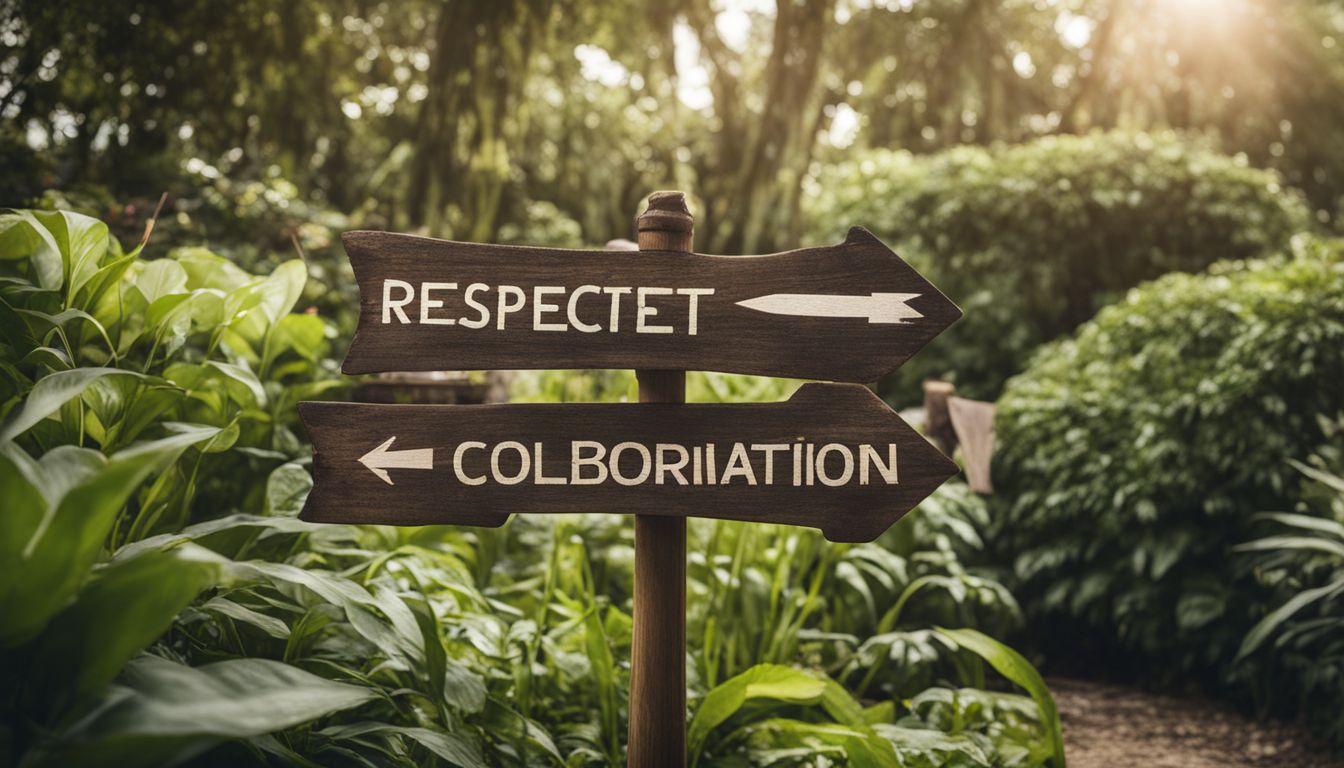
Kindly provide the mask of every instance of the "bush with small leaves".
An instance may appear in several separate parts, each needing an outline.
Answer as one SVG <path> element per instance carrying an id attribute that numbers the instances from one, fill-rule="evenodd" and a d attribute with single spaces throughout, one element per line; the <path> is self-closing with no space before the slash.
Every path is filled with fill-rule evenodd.
<path id="1" fill-rule="evenodd" d="M 1031 617 L 1078 623 L 1091 636 L 1140 660 L 1148 674 L 1194 671 L 1216 678 L 1231 661 L 1247 630 L 1265 610 L 1266 595 L 1231 548 L 1251 538 L 1253 516 L 1260 511 L 1291 508 L 1300 483 L 1288 459 L 1305 459 L 1323 440 L 1320 417 L 1344 410 L 1344 243 L 1302 239 L 1288 256 L 1218 264 L 1203 275 L 1170 275 L 1132 291 L 1124 301 L 1101 312 L 1072 338 L 1044 348 L 1027 371 L 1010 382 L 998 406 L 997 430 L 1000 448 L 994 466 L 996 498 L 991 549 L 1015 567 L 1016 591 Z"/>
<path id="2" fill-rule="evenodd" d="M 839 240 L 849 225 L 862 224 L 883 238 L 962 308 L 965 316 L 885 383 L 884 394 L 906 401 L 917 399 L 922 378 L 952 377 L 964 396 L 993 399 L 1008 377 L 1021 371 L 1035 347 L 1069 332 L 1133 286 L 1172 271 L 1197 271 L 1218 260 L 1250 258 L 1285 246 L 1292 234 L 1309 226 L 1309 213 L 1296 194 L 1284 190 L 1276 173 L 1250 168 L 1242 157 L 1226 157 L 1175 135 L 1114 132 L 1077 137 L 1048 137 L 1027 144 L 992 148 L 960 147 L 926 157 L 891 151 L 874 151 L 827 170 L 818 181 L 809 207 L 816 240 Z"/>

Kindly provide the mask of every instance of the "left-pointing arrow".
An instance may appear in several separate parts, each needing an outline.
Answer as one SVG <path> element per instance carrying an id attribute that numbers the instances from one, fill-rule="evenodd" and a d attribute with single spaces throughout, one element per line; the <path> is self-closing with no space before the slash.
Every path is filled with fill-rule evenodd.
<path id="1" fill-rule="evenodd" d="M 394 435 L 372 450 L 360 457 L 358 461 L 389 485 L 394 484 L 387 470 L 392 469 L 433 469 L 433 448 L 401 450 L 389 450 L 396 438 Z"/>

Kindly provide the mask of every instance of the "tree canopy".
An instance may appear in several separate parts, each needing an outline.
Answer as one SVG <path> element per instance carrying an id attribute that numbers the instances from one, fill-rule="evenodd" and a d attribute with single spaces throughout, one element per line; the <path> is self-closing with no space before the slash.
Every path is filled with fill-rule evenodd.
<path id="1" fill-rule="evenodd" d="M 5 204 L 27 203 L 47 188 L 99 183 L 119 198 L 187 191 L 214 178 L 286 178 L 302 201 L 354 214 L 362 221 L 463 239 L 496 240 L 543 214 L 577 222 L 582 239 L 596 242 L 628 233 L 631 211 L 649 190 L 676 186 L 696 194 L 699 249 L 735 254 L 793 247 L 804 233 L 803 193 L 822 165 L 869 146 L 927 152 L 959 144 L 984 144 L 1102 128 L 1205 132 L 1224 150 L 1279 170 L 1290 184 L 1304 189 L 1319 220 L 1334 221 L 1344 192 L 1344 6 L 1333 0 L 682 0 L 654 3 L 500 0 L 489 2 L 310 0 L 177 3 L 13 0 L 0 5 L 0 161 L 6 168 Z"/>

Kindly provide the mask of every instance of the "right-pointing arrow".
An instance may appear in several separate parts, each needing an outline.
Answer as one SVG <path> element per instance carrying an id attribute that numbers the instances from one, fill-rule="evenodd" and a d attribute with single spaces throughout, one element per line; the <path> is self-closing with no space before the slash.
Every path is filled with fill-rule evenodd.
<path id="1" fill-rule="evenodd" d="M 393 436 L 357 460 L 390 486 L 394 484 L 387 470 L 392 469 L 433 469 L 433 448 L 401 450 L 393 451 L 389 449 L 397 437 Z"/>
<path id="2" fill-rule="evenodd" d="M 759 311 L 774 314 L 816 317 L 858 317 L 867 318 L 869 323 L 893 324 L 923 317 L 921 313 L 909 306 L 908 301 L 920 297 L 919 293 L 883 293 L 875 292 L 867 296 L 856 295 L 799 294 L 787 293 L 771 294 L 737 302 L 740 306 Z"/>

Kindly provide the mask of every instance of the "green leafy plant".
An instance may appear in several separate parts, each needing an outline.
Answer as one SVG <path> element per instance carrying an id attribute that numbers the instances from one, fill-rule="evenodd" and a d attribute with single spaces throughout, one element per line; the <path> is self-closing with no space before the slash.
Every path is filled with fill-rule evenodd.
<path id="1" fill-rule="evenodd" d="M 1249 168 L 1243 158 L 1228 157 L 1174 135 L 1115 132 L 1077 137 L 1062 136 L 991 148 L 963 146 L 928 156 L 884 150 L 865 153 L 827 171 L 816 183 L 809 216 L 821 228 L 813 234 L 818 241 L 839 239 L 850 224 L 863 224 L 882 237 L 963 309 L 964 317 L 884 383 L 884 394 L 902 401 L 917 402 L 921 380 L 931 377 L 951 377 L 964 396 L 994 400 L 1009 377 L 1023 370 L 1031 353 L 1041 344 L 1068 333 L 1137 284 L 1172 271 L 1197 271 L 1218 260 L 1252 257 L 1285 247 L 1291 235 L 1311 225 L 1308 212 L 1297 194 L 1285 190 L 1276 173 Z"/>
<path id="2" fill-rule="evenodd" d="M 1080 645 L 1110 649 L 1112 664 L 1134 659 L 1151 676 L 1193 673 L 1216 685 L 1247 630 L 1263 612 L 1264 595 L 1229 549 L 1250 537 L 1257 511 L 1292 506 L 1299 486 L 1287 459 L 1306 457 L 1323 439 L 1317 414 L 1338 412 L 1344 405 L 1344 251 L 1338 243 L 1303 240 L 1288 257 L 1218 265 L 1202 276 L 1171 275 L 1132 291 L 1123 303 L 1103 311 L 1073 338 L 1045 348 L 1028 371 L 1011 382 L 999 404 L 992 548 L 1001 561 L 1014 563 L 1015 591 L 1032 617 L 1070 628 L 1070 653 Z"/>
<path id="3" fill-rule="evenodd" d="M 950 639 L 958 646 L 975 654 L 987 662 L 997 671 L 1009 680 L 1027 690 L 1036 705 L 1048 739 L 1048 746 L 1053 765 L 1063 768 L 1065 762 L 1061 724 L 1054 702 L 1042 677 L 1026 659 L 1012 649 L 974 629 L 949 629 L 937 628 L 938 633 Z"/>
<path id="4" fill-rule="evenodd" d="M 0 740 L 7 760 L 29 766 L 221 764 L 370 765 L 618 765 L 624 763 L 631 621 L 632 526 L 617 516 L 524 517 L 498 530 L 309 526 L 294 519 L 310 487 L 305 446 L 293 430 L 293 402 L 332 390 L 331 364 L 322 357 L 329 330 L 318 316 L 290 313 L 302 294 L 304 267 L 292 261 L 259 278 L 200 248 L 183 248 L 152 262 L 122 251 L 98 221 L 70 213 L 14 212 L 1 217 L 3 345 L 0 349 L 0 483 L 6 515 L 0 516 Z M 689 642 L 693 750 L 701 764 L 742 759 L 786 765 L 823 758 L 886 766 L 1042 765 L 1049 759 L 1050 719 L 1032 702 L 979 691 L 1005 719 L 944 723 L 928 692 L 941 683 L 980 686 L 982 677 L 935 622 L 1006 632 L 1020 621 L 1017 605 L 998 581 L 962 562 L 979 552 L 988 515 L 981 499 L 956 483 L 943 489 L 877 543 L 837 546 L 810 529 L 699 521 L 691 523 Z M 595 374 L 563 387 L 552 373 L 519 380 L 534 400 L 628 397 L 632 382 L 623 374 Z M 703 373 L 688 388 L 697 400 L 783 399 L 798 383 Z"/>
<path id="5" fill-rule="evenodd" d="M 294 399 L 329 390 L 333 384 L 320 365 L 327 327 L 319 317 L 289 314 L 306 278 L 302 263 L 285 264 L 268 277 L 254 277 L 200 248 L 151 262 L 139 258 L 142 246 L 125 253 L 102 222 L 79 214 L 54 211 L 0 212 L 0 416 L 0 475 L 4 476 L 0 552 L 0 611 L 7 617 L 0 630 L 5 712 L 21 721 L 9 740 L 20 747 L 86 713 L 88 704 L 203 591 L 237 576 L 226 561 L 198 548 L 137 548 L 133 557 L 124 546 L 242 506 L 277 500 L 303 447 L 291 429 Z"/>
<path id="6" fill-rule="evenodd" d="M 1325 428 L 1334 441 L 1313 455 L 1311 464 L 1290 462 L 1304 476 L 1304 512 L 1265 513 L 1257 517 L 1273 534 L 1237 546 L 1235 550 L 1252 559 L 1256 580 L 1282 599 L 1243 638 L 1234 662 L 1234 676 L 1248 683 L 1265 709 L 1304 714 L 1321 732 L 1337 743 L 1344 742 L 1344 720 L 1338 715 L 1344 708 L 1344 441 L 1344 420 L 1325 421 Z"/>
<path id="7" fill-rule="evenodd" d="M 895 722 L 891 700 L 865 708 L 845 688 L 823 674 L 769 663 L 753 666 L 707 692 L 691 720 L 687 741 L 693 767 L 708 758 L 744 753 L 753 764 L 806 763 L 824 755 L 853 765 L 914 766 L 1065 765 L 1060 725 L 1053 700 L 1036 670 L 1020 655 L 984 634 L 968 629 L 936 630 L 956 648 L 968 650 L 1029 691 L 1031 699 L 973 688 L 960 690 L 929 688 L 903 704 L 910 713 Z"/>

